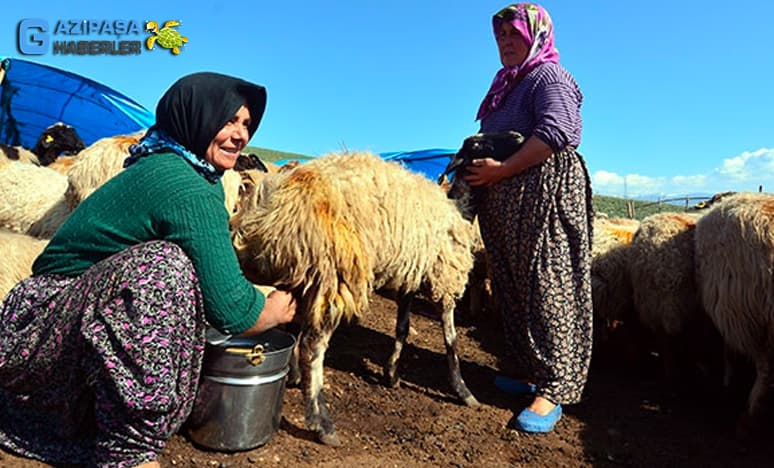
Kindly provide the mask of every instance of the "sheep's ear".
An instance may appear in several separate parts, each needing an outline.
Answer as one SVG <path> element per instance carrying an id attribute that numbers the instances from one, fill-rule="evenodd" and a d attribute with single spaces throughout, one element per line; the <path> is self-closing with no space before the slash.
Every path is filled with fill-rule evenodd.
<path id="1" fill-rule="evenodd" d="M 450 160 L 442 174 L 443 177 L 458 169 L 464 165 L 466 161 L 460 151 L 455 154 Z"/>
<path id="2" fill-rule="evenodd" d="M 266 173 L 269 172 L 267 166 L 261 160 L 258 155 L 252 153 L 248 155 L 248 156 L 253 164 L 253 167 L 261 171 Z"/>
<path id="3" fill-rule="evenodd" d="M 51 142 L 52 143 L 56 140 L 50 134 L 46 134 L 46 135 L 43 142 L 44 148 L 47 148 L 51 146 Z"/>
<path id="4" fill-rule="evenodd" d="M 509 138 L 515 141 L 519 144 L 523 143 L 524 139 L 525 139 L 523 135 L 522 134 L 518 132 L 513 130 L 509 130 L 508 132 L 507 130 L 508 138 Z"/>

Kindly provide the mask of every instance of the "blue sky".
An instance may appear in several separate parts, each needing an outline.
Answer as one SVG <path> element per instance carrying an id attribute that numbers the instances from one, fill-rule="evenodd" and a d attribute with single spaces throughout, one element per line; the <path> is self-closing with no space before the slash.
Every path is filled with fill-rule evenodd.
<path id="1" fill-rule="evenodd" d="M 490 16 L 507 3 L 485 0 L 306 1 L 301 3 L 276 1 L 104 2 L 72 1 L 6 1 L 0 21 L 0 55 L 23 58 L 79 73 L 123 92 L 152 110 L 167 87 L 183 74 L 206 70 L 235 75 L 262 84 L 268 89 L 268 106 L 263 122 L 250 145 L 310 155 L 345 149 L 381 152 L 435 148 L 457 148 L 464 137 L 478 131 L 473 115 L 500 64 L 491 30 Z M 553 18 L 561 63 L 572 72 L 584 92 L 582 150 L 597 194 L 634 197 L 645 194 L 664 197 L 731 190 L 774 191 L 774 32 L 774 2 L 766 0 L 729 2 L 688 0 L 661 3 L 613 0 L 543 1 Z M 144 51 L 140 56 L 21 56 L 16 47 L 17 24 L 23 18 L 42 18 L 52 22 L 75 19 L 136 21 L 181 20 L 178 30 L 190 40 L 176 57 L 165 50 Z M 68 38 L 76 40 L 115 38 L 91 35 Z M 145 40 L 142 30 L 140 36 L 125 36 L 117 39 Z"/>

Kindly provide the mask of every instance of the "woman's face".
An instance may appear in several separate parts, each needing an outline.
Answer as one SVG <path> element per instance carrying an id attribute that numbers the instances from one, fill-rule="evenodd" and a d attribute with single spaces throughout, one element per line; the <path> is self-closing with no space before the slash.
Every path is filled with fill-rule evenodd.
<path id="1" fill-rule="evenodd" d="M 501 61 L 504 66 L 511 67 L 521 65 L 528 56 L 529 49 L 525 41 L 513 25 L 507 22 L 503 22 L 496 37 L 498 47 Z"/>
<path id="2" fill-rule="evenodd" d="M 249 139 L 249 134 L 248 130 L 250 122 L 250 114 L 247 107 L 242 105 L 231 120 L 225 124 L 223 128 L 217 133 L 211 142 L 205 154 L 205 160 L 211 164 L 217 169 L 223 171 L 233 168 L 242 149 L 246 146 Z"/>

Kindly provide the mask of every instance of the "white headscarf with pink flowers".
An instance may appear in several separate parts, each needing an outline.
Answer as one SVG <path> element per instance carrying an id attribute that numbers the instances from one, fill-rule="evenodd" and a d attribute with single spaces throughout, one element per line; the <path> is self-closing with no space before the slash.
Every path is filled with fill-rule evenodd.
<path id="1" fill-rule="evenodd" d="M 559 63 L 559 54 L 554 43 L 554 33 L 552 21 L 547 11 L 540 5 L 528 3 L 517 3 L 505 7 L 493 16 L 493 26 L 495 37 L 499 32 L 504 21 L 510 24 L 520 33 L 530 50 L 527 57 L 522 64 L 511 67 L 504 66 L 497 73 L 487 94 L 480 105 L 477 115 L 476 120 L 480 120 L 492 111 L 498 108 L 507 94 L 521 79 L 528 72 L 537 66 L 544 63 Z"/>

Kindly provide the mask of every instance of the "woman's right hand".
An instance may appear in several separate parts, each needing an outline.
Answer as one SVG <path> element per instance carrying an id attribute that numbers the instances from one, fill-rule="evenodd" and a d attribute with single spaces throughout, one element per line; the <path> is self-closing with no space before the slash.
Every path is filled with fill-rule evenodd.
<path id="1" fill-rule="evenodd" d="M 266 295 L 263 309 L 255 323 L 252 327 L 243 333 L 245 335 L 250 335 L 259 333 L 279 325 L 292 321 L 296 312 L 297 304 L 293 295 L 289 292 L 275 289 Z"/>

